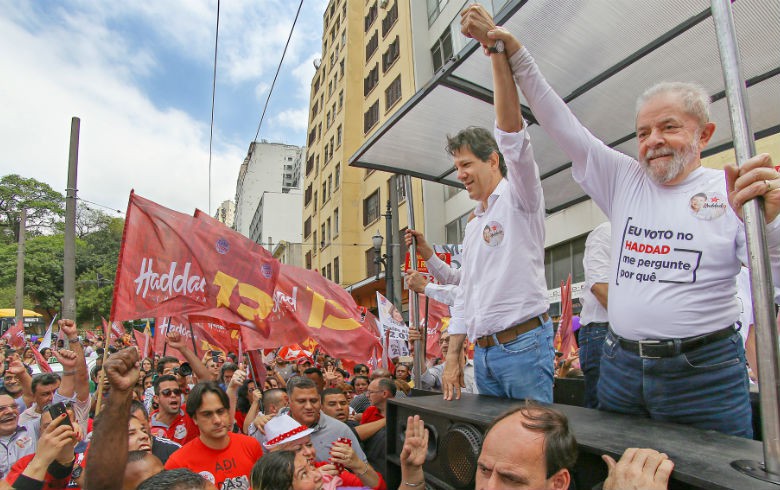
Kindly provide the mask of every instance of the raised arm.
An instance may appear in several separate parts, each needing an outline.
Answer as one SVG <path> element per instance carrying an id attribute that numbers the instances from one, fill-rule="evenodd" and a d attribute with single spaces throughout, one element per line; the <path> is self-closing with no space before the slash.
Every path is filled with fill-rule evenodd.
<path id="1" fill-rule="evenodd" d="M 124 468 L 127 462 L 128 452 L 128 428 L 133 389 L 139 377 L 138 354 L 136 348 L 126 348 L 110 356 L 104 366 L 107 379 L 111 387 L 111 394 L 96 421 L 85 471 L 86 488 L 98 488 L 108 490 L 122 489 L 122 479 L 117 477 L 117 468 Z"/>
<path id="2" fill-rule="evenodd" d="M 187 360 L 199 381 L 215 381 L 217 380 L 214 375 L 210 372 L 203 362 L 198 358 L 196 353 L 191 350 L 186 344 L 186 340 L 179 332 L 169 332 L 167 335 L 167 342 L 169 346 L 179 351 L 183 357 Z"/>

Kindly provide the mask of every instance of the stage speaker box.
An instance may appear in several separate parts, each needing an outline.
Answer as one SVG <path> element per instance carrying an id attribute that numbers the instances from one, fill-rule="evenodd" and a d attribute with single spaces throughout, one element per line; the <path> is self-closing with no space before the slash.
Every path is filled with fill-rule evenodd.
<path id="1" fill-rule="evenodd" d="M 678 425 L 555 403 L 554 407 L 565 414 L 578 442 L 579 452 L 577 464 L 572 470 L 573 490 L 588 490 L 596 487 L 607 477 L 606 466 L 600 458 L 603 453 L 618 459 L 627 447 L 650 447 L 666 453 L 676 463 L 669 489 L 778 489 L 771 484 L 765 483 L 738 472 L 729 466 L 732 461 L 742 459 L 763 460 L 762 447 L 759 442 Z M 400 483 L 400 458 L 408 416 L 420 415 L 429 431 L 429 447 L 424 469 L 427 485 L 438 490 L 473 489 L 477 460 L 486 430 L 496 417 L 524 402 L 465 394 L 458 401 L 443 401 L 440 393 L 413 391 L 412 397 L 389 400 L 387 415 L 387 488 L 397 488 Z"/>

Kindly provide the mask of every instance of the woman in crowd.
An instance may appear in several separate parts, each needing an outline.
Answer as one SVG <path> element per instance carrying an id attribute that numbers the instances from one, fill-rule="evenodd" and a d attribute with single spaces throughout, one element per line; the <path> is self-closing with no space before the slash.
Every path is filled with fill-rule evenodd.
<path id="1" fill-rule="evenodd" d="M 254 392 L 256 389 L 256 385 L 254 380 L 248 379 L 238 388 L 235 417 L 235 421 L 240 430 L 244 427 L 245 418 L 252 404 L 254 397 Z"/>
<path id="2" fill-rule="evenodd" d="M 365 393 L 368 388 L 370 381 L 368 377 L 360 375 L 354 377 L 351 383 L 354 389 L 354 394 L 359 395 Z"/>
<path id="3" fill-rule="evenodd" d="M 307 460 L 304 454 L 286 450 L 276 452 L 262 457 L 254 466 L 251 475 L 252 490 L 320 490 L 323 486 L 322 476 Z"/>
<path id="4" fill-rule="evenodd" d="M 147 357 L 142 360 L 141 365 L 141 370 L 146 371 L 144 372 L 148 373 L 152 372 L 154 368 L 154 364 L 152 359 Z"/>

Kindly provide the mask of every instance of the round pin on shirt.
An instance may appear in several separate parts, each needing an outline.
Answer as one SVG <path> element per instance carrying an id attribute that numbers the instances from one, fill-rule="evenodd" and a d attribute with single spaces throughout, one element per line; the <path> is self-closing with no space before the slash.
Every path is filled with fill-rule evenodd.
<path id="1" fill-rule="evenodd" d="M 483 239 L 488 246 L 495 247 L 499 246 L 503 240 L 504 236 L 504 228 L 499 222 L 495 221 L 490 221 L 483 229 Z"/>

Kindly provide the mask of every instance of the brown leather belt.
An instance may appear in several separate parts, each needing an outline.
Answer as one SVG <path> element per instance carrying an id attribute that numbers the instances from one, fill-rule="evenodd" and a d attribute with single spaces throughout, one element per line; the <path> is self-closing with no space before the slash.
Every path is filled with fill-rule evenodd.
<path id="1" fill-rule="evenodd" d="M 484 336 L 480 337 L 476 340 L 476 344 L 481 348 L 487 348 L 497 345 L 494 339 L 498 339 L 498 344 L 505 344 L 514 340 L 519 336 L 532 330 L 542 325 L 537 315 L 521 323 L 494 334 Z M 546 313 L 542 315 L 545 322 L 550 318 Z"/>

